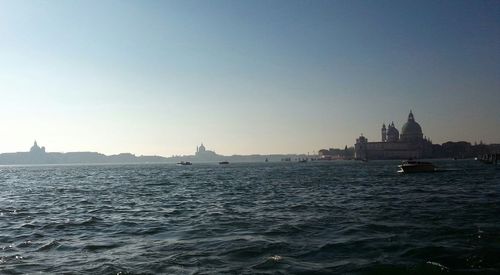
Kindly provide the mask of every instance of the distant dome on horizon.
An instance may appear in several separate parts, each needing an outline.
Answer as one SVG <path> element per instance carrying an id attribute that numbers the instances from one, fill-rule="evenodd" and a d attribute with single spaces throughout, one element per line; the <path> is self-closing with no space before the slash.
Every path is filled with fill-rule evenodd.
<path id="1" fill-rule="evenodd" d="M 33 153 L 45 153 L 45 147 L 43 146 L 44 147 L 39 147 L 35 139 L 33 146 L 30 148 L 30 152 Z"/>

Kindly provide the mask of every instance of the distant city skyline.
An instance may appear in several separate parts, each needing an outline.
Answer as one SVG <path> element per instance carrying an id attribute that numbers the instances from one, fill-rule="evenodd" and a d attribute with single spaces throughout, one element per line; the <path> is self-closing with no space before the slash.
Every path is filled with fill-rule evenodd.
<path id="1" fill-rule="evenodd" d="M 224 155 L 246 154 L 311 153 L 322 148 L 352 146 L 361 133 L 371 141 L 380 141 L 380 126 L 393 121 L 398 129 L 404 124 L 411 108 L 424 133 L 435 143 L 458 141 L 500 143 L 500 116 L 497 111 L 500 96 L 500 1 L 191 1 L 0 1 L 0 128 L 0 152 L 25 152 L 36 140 L 50 152 L 90 151 L 111 154 L 128 152 L 139 155 L 160 155 L 164 156 L 193 154 L 202 141 L 208 149 Z"/>

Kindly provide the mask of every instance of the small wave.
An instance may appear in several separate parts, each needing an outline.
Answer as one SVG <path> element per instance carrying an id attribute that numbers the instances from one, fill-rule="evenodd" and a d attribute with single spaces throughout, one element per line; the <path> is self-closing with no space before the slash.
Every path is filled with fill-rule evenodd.
<path id="1" fill-rule="evenodd" d="M 283 260 L 283 257 L 278 255 L 276 255 L 268 257 L 268 260 L 275 261 L 273 262 L 278 262 Z"/>
<path id="2" fill-rule="evenodd" d="M 178 215 L 182 214 L 183 212 L 177 209 L 173 209 L 175 210 L 170 210 L 164 211 L 164 212 L 163 216 L 166 217 Z"/>
<path id="3" fill-rule="evenodd" d="M 106 263 L 97 266 L 93 268 L 85 270 L 84 273 L 93 274 L 108 274 L 125 275 L 129 275 L 133 274 L 126 269 L 119 266 L 112 264 Z"/>
<path id="4" fill-rule="evenodd" d="M 15 263 L 22 262 L 24 258 L 24 257 L 20 255 L 11 255 L 9 256 L 1 256 L 0 259 L 0 264 L 12 263 L 17 262 Z M 17 274 L 19 273 L 15 273 L 13 274 Z M 4 274 L 3 272 L 2 274 Z"/>
<path id="5" fill-rule="evenodd" d="M 252 266 L 253 269 L 259 270 L 259 272 L 268 271 L 265 273 L 270 272 L 272 272 L 272 274 L 285 274 L 282 269 L 280 273 L 276 268 L 281 269 L 281 267 L 283 267 L 287 265 L 284 260 L 282 256 L 277 255 L 273 255 L 273 256 L 266 257 L 265 259 L 253 265 Z"/>
<path id="6" fill-rule="evenodd" d="M 27 228 L 32 229 L 38 227 L 35 225 L 30 223 L 26 223 L 24 224 L 23 224 L 19 227 L 23 228 Z"/>
<path id="7" fill-rule="evenodd" d="M 37 249 L 37 251 L 49 251 L 54 249 L 58 249 L 57 248 L 62 245 L 58 242 L 59 241 L 54 240 L 49 243 L 44 245 Z"/>
<path id="8" fill-rule="evenodd" d="M 26 241 L 25 241 L 21 243 L 18 245 L 16 246 L 19 248 L 23 248 L 28 247 L 32 245 L 32 241 L 28 240 Z"/>
<path id="9" fill-rule="evenodd" d="M 2 250 L 4 252 L 10 251 L 14 251 L 15 249 L 14 250 L 13 245 L 7 245 L 0 248 L 0 250 Z"/>
<path id="10" fill-rule="evenodd" d="M 125 221 L 121 221 L 119 224 L 120 226 L 131 227 L 135 227 L 139 225 L 139 223 L 131 221 L 127 221 L 129 220 Z"/>
<path id="11" fill-rule="evenodd" d="M 232 259 L 237 260 L 256 258 L 260 258 L 266 255 L 278 253 L 289 250 L 288 244 L 281 242 L 257 241 L 256 242 L 252 242 L 246 245 L 244 244 L 238 245 L 238 248 L 228 250 L 220 254 L 222 256 L 228 256 Z"/>
<path id="12" fill-rule="evenodd" d="M 70 221 L 69 219 L 63 222 L 53 222 L 43 226 L 43 229 L 55 228 L 58 229 L 64 229 L 72 227 L 87 226 L 95 225 L 95 224 L 99 223 L 103 219 L 94 216 L 82 221 Z"/>
<path id="13" fill-rule="evenodd" d="M 277 225 L 272 227 L 265 232 L 265 235 L 273 236 L 274 235 L 285 235 L 298 234 L 302 232 L 306 232 L 302 228 L 296 225 L 286 224 L 280 224 L 282 225 Z"/>
<path id="14" fill-rule="evenodd" d="M 88 219 L 76 225 L 90 225 L 95 224 L 102 220 L 103 219 L 93 216 Z"/>
<path id="15" fill-rule="evenodd" d="M 91 245 L 86 245 L 83 249 L 86 251 L 93 252 L 97 252 L 103 250 L 108 250 L 120 247 L 122 245 L 120 244 L 93 244 Z"/>
<path id="16" fill-rule="evenodd" d="M 439 263 L 431 261 L 427 261 L 426 264 L 434 266 L 440 269 L 440 271 L 443 271 L 448 272 L 450 269 L 447 267 Z"/>

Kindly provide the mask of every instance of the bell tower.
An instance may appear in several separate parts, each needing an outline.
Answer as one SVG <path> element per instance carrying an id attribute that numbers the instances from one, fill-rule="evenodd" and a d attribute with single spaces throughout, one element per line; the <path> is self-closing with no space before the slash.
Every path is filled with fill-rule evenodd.
<path id="1" fill-rule="evenodd" d="M 381 140 L 382 142 L 386 142 L 387 140 L 387 129 L 385 124 L 384 122 L 381 130 L 382 139 Z"/>

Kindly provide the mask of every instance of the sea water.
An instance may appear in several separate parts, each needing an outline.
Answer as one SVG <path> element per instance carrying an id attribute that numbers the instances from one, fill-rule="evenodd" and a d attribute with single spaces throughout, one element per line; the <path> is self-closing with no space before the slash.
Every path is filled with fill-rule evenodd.
<path id="1" fill-rule="evenodd" d="M 301 163 L 195 164 L 191 166 L 177 166 L 170 164 L 130 165 L 13 166 L 0 166 L 0 273 L 5 274 L 225 274 L 319 274 L 342 273 L 404 274 L 419 273 L 500 273 L 500 167 L 471 161 L 435 161 L 436 165 L 448 171 L 439 173 L 399 174 L 396 161 L 355 162 L 351 161 Z"/>

